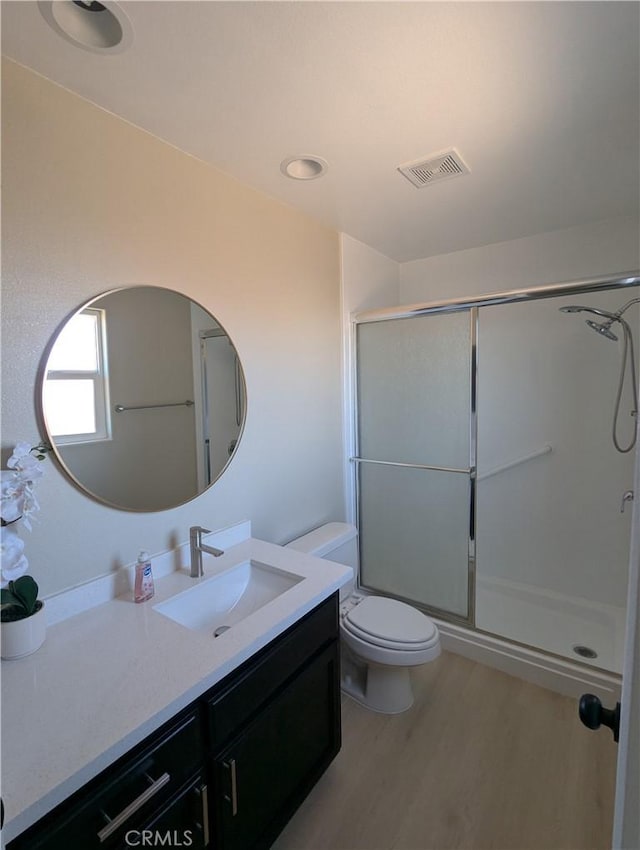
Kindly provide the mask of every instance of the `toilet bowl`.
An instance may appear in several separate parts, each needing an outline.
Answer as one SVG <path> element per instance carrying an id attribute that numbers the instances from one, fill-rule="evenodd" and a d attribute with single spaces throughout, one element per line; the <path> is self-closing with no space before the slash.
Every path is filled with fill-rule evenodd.
<path id="1" fill-rule="evenodd" d="M 433 661 L 440 653 L 440 641 L 438 629 L 431 619 L 412 606 L 394 599 L 355 592 L 354 584 L 343 589 L 340 601 L 341 670 L 341 686 L 343 691 L 359 703 L 377 712 L 392 714 L 403 712 L 413 705 L 413 693 L 409 669 Z M 358 567 L 357 531 L 354 526 L 343 523 L 329 523 L 289 543 L 289 547 L 312 555 L 352 566 L 356 576 Z"/>

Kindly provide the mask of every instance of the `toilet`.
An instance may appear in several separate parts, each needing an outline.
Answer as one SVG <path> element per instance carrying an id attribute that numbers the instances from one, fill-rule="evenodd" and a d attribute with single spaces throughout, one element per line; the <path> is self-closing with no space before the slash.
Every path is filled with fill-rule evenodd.
<path id="1" fill-rule="evenodd" d="M 381 713 L 394 714 L 407 710 L 413 703 L 413 693 L 409 669 L 433 661 L 440 653 L 440 639 L 437 627 L 429 617 L 410 605 L 393 599 L 356 592 L 355 581 L 340 590 L 341 686 L 343 691 L 365 707 Z M 289 543 L 287 547 L 311 555 L 351 566 L 357 577 L 358 559 L 357 530 L 353 525 L 333 522 L 324 525 Z"/>

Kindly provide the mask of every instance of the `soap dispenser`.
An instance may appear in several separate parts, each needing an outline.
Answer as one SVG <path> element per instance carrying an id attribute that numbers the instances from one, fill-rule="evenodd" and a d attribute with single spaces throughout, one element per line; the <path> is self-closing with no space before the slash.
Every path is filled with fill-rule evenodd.
<path id="1" fill-rule="evenodd" d="M 151 562 L 148 553 L 144 550 L 139 553 L 136 565 L 135 580 L 134 601 L 137 603 L 145 601 L 153 597 L 154 593 L 154 585 Z"/>

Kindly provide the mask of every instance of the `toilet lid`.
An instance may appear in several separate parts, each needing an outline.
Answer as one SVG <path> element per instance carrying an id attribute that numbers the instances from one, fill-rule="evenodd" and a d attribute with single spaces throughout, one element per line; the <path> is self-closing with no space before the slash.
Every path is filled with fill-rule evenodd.
<path id="1" fill-rule="evenodd" d="M 432 641 L 437 635 L 436 626 L 426 615 L 409 605 L 390 598 L 369 596 L 351 610 L 344 618 L 344 625 L 355 633 L 359 633 L 378 642 L 403 644 L 417 648 Z"/>

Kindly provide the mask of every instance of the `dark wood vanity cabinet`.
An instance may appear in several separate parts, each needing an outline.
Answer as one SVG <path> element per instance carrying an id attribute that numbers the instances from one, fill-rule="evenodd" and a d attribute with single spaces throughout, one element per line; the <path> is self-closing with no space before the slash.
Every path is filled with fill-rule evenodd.
<path id="1" fill-rule="evenodd" d="M 227 678 L 205 701 L 209 739 L 215 742 L 211 766 L 214 789 L 216 847 L 226 850 L 248 850 L 268 848 L 340 748 L 340 706 L 337 599 L 332 597 L 309 614 L 248 664 Z"/>
<path id="2" fill-rule="evenodd" d="M 196 701 L 7 846 L 7 850 L 112 850 L 150 846 L 207 848 L 218 850 L 260 850 L 268 848 L 340 748 L 340 710 L 337 594 L 333 595 Z"/>

